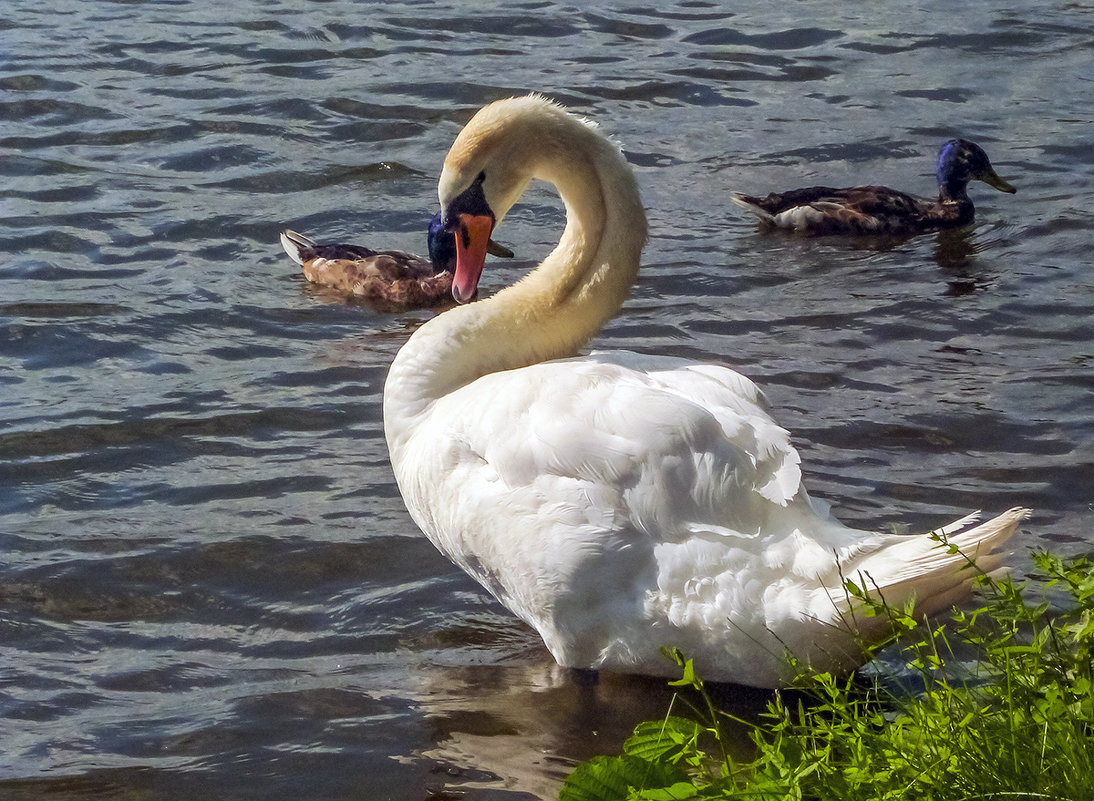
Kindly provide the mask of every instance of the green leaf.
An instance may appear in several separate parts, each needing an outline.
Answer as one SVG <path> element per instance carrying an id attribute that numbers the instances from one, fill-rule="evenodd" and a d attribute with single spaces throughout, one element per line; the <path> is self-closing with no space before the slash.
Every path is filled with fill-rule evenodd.
<path id="1" fill-rule="evenodd" d="M 699 791 L 695 785 L 689 782 L 678 782 L 668 787 L 650 790 L 644 790 L 637 793 L 636 798 L 642 801 L 681 801 L 694 798 L 698 795 Z"/>
<path id="2" fill-rule="evenodd" d="M 702 682 L 696 675 L 694 669 L 692 660 L 688 659 L 682 662 L 683 671 L 683 675 L 681 679 L 669 682 L 669 686 L 692 686 L 698 688 L 702 688 Z M 679 651 L 676 651 L 678 662 L 680 661 Z"/>
<path id="3" fill-rule="evenodd" d="M 684 751 L 694 751 L 696 741 L 703 730 L 700 725 L 691 720 L 673 716 L 660 720 L 641 722 L 635 729 L 634 734 L 624 745 L 624 754 L 650 761 L 666 758 L 672 759 Z"/>
<path id="4" fill-rule="evenodd" d="M 619 757 L 596 757 L 578 766 L 566 780 L 559 796 L 559 801 L 627 801 L 631 790 L 660 790 L 686 783 L 687 778 L 683 771 L 673 766 L 662 763 L 655 763 L 627 755 Z"/>

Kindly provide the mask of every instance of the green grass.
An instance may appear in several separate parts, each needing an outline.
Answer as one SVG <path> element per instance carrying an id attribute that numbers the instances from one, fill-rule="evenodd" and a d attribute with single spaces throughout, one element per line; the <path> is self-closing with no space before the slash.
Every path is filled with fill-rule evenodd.
<path id="1" fill-rule="evenodd" d="M 1041 575 L 1029 585 L 984 579 L 981 589 L 983 604 L 973 611 L 954 611 L 946 626 L 915 620 L 910 608 L 893 609 L 850 582 L 847 591 L 863 600 L 866 614 L 888 616 L 894 628 L 893 639 L 871 650 L 886 650 L 886 660 L 850 678 L 801 672 L 793 690 L 775 692 L 758 721 L 742 721 L 719 710 L 685 658 L 676 653 L 684 677 L 674 683 L 691 714 L 640 723 L 618 757 L 597 757 L 578 766 L 566 781 L 559 801 L 674 801 L 691 798 L 860 800 L 972 801 L 976 799 L 1094 799 L 1094 566 L 1085 558 L 1064 560 L 1048 553 L 1033 557 Z M 734 759 L 729 752 L 729 730 L 747 725 L 756 755 L 750 760 Z"/>

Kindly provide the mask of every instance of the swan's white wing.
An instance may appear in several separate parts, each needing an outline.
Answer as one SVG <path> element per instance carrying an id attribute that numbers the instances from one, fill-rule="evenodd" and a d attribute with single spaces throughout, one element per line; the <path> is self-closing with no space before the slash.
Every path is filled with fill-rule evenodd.
<path id="1" fill-rule="evenodd" d="M 751 381 L 724 367 L 614 353 L 545 363 L 515 371 L 490 374 L 438 402 L 414 434 L 414 452 L 398 462 L 417 466 L 399 478 L 404 497 L 417 522 L 440 548 L 525 620 L 535 625 L 562 664 L 597 664 L 601 649 L 650 640 L 649 631 L 628 633 L 621 626 L 648 627 L 653 618 L 719 638 L 729 622 L 761 635 L 781 609 L 760 602 L 775 584 L 808 581 L 833 564 L 832 549 L 801 534 L 824 524 L 802 488 L 798 454 L 764 409 L 761 393 Z M 674 629 L 668 644 L 687 645 L 686 636 Z M 595 626 L 614 628 L 600 636 L 589 630 Z"/>
<path id="2" fill-rule="evenodd" d="M 764 409 L 762 395 L 752 382 L 727 368 L 667 359 L 647 359 L 634 354 L 595 354 L 590 358 L 549 362 L 512 373 L 494 373 L 447 397 L 434 414 L 444 418 L 455 462 L 480 468 L 473 473 L 514 491 L 551 479 L 578 483 L 599 497 L 612 496 L 615 513 L 630 519 L 614 521 L 617 526 L 631 526 L 656 540 L 678 540 L 701 530 L 752 538 L 769 522 L 771 507 L 784 507 L 801 492 L 800 461 L 786 431 L 775 424 Z M 458 497 L 466 498 L 481 490 L 469 483 Z"/>
<path id="3" fill-rule="evenodd" d="M 811 501 L 802 485 L 799 459 L 786 431 L 773 422 L 754 383 L 727 368 L 614 352 L 489 374 L 432 405 L 397 465 L 401 489 L 415 520 L 438 547 L 539 632 L 559 664 L 658 673 L 671 669 L 658 647 L 674 646 L 693 656 L 707 678 L 765 685 L 784 673 L 786 649 L 826 669 L 853 665 L 860 657 L 853 629 L 869 635 L 877 627 L 871 618 L 850 626 L 853 605 L 842 590 L 845 577 L 881 587 L 892 602 L 933 595 L 946 604 L 967 592 L 968 575 L 957 573 L 954 559 L 925 538 L 875 534 L 844 527 Z M 968 541 L 994 543 L 1010 534 L 997 522 L 969 534 Z"/>

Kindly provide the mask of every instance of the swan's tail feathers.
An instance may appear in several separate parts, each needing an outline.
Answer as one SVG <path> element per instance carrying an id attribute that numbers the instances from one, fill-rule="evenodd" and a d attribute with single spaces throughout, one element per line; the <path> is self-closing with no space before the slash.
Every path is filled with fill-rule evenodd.
<path id="1" fill-rule="evenodd" d="M 881 600 L 892 608 L 899 608 L 914 600 L 916 616 L 933 615 L 948 609 L 971 596 L 975 580 L 981 573 L 997 579 L 1008 573 L 1006 562 L 1011 552 L 1004 546 L 1031 512 L 1028 508 L 1015 507 L 992 519 L 977 525 L 980 513 L 974 513 L 926 535 L 899 537 L 888 545 L 862 557 L 856 564 L 844 566 L 844 575 L 877 600 Z M 844 594 L 832 593 L 833 602 L 846 611 L 855 604 Z"/>
<path id="2" fill-rule="evenodd" d="M 739 192 L 733 192 L 730 196 L 733 202 L 757 217 L 764 223 L 771 225 L 775 225 L 775 217 L 757 204 L 759 199 Z"/>
<path id="3" fill-rule="evenodd" d="M 303 265 L 304 260 L 301 254 L 302 249 L 315 247 L 317 243 L 308 237 L 294 231 L 286 229 L 280 233 L 280 240 L 284 249 L 291 259 L 299 265 Z"/>

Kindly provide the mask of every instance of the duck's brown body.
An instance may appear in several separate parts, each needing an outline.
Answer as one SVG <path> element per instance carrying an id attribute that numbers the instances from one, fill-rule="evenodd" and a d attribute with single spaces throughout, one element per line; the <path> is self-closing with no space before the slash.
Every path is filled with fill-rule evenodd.
<path id="1" fill-rule="evenodd" d="M 362 246 L 342 244 L 321 244 L 294 231 L 284 231 L 281 236 L 282 244 L 289 256 L 300 265 L 306 279 L 315 284 L 333 288 L 377 305 L 428 307 L 451 302 L 452 274 L 446 270 L 435 274 L 431 260 L 401 251 L 375 251 Z"/>
<path id="2" fill-rule="evenodd" d="M 936 200 L 921 199 L 887 187 L 870 185 L 842 188 L 815 186 L 760 197 L 735 193 L 732 201 L 754 213 L 768 227 L 787 229 L 807 235 L 856 234 L 891 234 L 906 235 L 968 225 L 974 219 L 975 209 L 967 193 L 967 185 L 972 180 L 980 180 L 1000 191 L 1014 194 L 1015 188 L 995 173 L 986 154 L 978 145 L 956 138 L 943 144 L 938 156 L 937 173 L 939 192 Z"/>
<path id="3" fill-rule="evenodd" d="M 880 186 L 864 186 L 840 188 L 818 186 L 770 194 L 762 198 L 738 194 L 738 200 L 764 212 L 768 217 L 761 218 L 775 227 L 791 228 L 815 235 L 842 234 L 875 234 L 921 232 L 965 225 L 974 219 L 974 207 L 966 196 L 964 201 L 941 197 L 935 201 L 922 200 L 892 189 Z"/>

